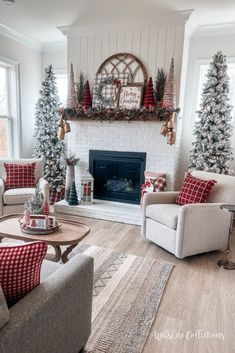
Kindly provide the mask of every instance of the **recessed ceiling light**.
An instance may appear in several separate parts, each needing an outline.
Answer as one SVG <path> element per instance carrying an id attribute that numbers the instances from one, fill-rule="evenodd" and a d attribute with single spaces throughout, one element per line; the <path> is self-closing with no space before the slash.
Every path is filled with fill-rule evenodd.
<path id="1" fill-rule="evenodd" d="M 16 2 L 14 1 L 16 0 L 3 0 L 3 1 L 5 4 L 10 5 Z"/>

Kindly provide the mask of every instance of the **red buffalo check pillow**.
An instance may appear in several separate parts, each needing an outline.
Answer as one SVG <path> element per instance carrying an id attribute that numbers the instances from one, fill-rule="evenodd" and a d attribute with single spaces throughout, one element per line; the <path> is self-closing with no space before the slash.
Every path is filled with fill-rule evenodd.
<path id="1" fill-rule="evenodd" d="M 214 180 L 205 180 L 197 178 L 189 174 L 185 178 L 179 194 L 176 200 L 176 204 L 181 205 L 196 203 L 203 203 L 207 202 L 209 195 L 210 192 L 216 183 L 216 181 Z"/>
<path id="2" fill-rule="evenodd" d="M 4 295 L 9 306 L 13 305 L 38 285 L 40 284 L 40 275 L 41 265 L 47 250 L 47 244 L 43 242 L 35 242 L 19 245 L 1 244 L 0 249 L 0 282 Z"/>
<path id="3" fill-rule="evenodd" d="M 4 165 L 6 172 L 5 188 L 6 190 L 10 189 L 21 188 L 33 188 L 36 186 L 35 181 L 35 172 L 36 162 L 29 164 L 20 164 L 8 163 L 4 163 Z"/>

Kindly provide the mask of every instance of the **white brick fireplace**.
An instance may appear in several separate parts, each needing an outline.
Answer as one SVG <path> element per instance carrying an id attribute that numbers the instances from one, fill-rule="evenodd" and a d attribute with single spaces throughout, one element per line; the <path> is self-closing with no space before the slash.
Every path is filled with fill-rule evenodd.
<path id="1" fill-rule="evenodd" d="M 89 158 L 89 150 L 97 150 L 125 152 L 145 152 L 147 156 L 146 161 L 146 169 L 151 171 L 162 172 L 166 173 L 168 186 L 169 190 L 173 188 L 175 177 L 175 168 L 177 157 L 178 159 L 176 145 L 171 146 L 167 145 L 165 138 L 160 135 L 161 122 L 105 122 L 91 121 L 93 122 L 84 121 L 80 122 L 76 121 L 71 121 L 71 132 L 67 135 L 68 149 L 78 157 L 82 166 L 88 168 Z M 55 205 L 55 211 L 58 216 L 66 214 L 66 217 L 74 218 L 81 216 L 109 220 L 133 224 L 140 225 L 140 206 L 131 204 L 94 200 L 93 205 L 68 206 L 64 200 Z M 78 175 L 78 169 L 75 177 L 78 191 L 80 187 Z"/>
<path id="2" fill-rule="evenodd" d="M 115 53 L 131 53 L 141 60 L 150 76 L 155 80 L 158 68 L 164 68 L 168 72 L 172 56 L 174 56 L 175 66 L 176 100 L 179 101 L 180 82 L 184 41 L 185 23 L 191 12 L 175 13 L 175 12 L 164 18 L 160 16 L 156 19 L 156 23 L 144 24 L 129 24 L 121 26 L 111 25 L 78 26 L 60 27 L 61 31 L 67 36 L 68 52 L 68 66 L 73 63 L 75 74 L 75 80 L 77 80 L 81 71 L 89 81 L 92 90 L 96 73 L 102 62 Z M 178 145 L 171 146 L 166 143 L 166 139 L 159 134 L 163 122 L 135 121 L 131 122 L 123 121 L 109 122 L 87 121 L 71 121 L 71 132 L 67 134 L 68 144 L 68 149 L 78 157 L 81 163 L 88 168 L 89 158 L 89 150 L 95 150 L 125 152 L 146 152 L 146 170 L 165 173 L 167 177 L 168 190 L 173 190 L 176 176 L 176 168 L 178 161 Z M 71 207 L 67 213 L 97 218 L 116 220 L 139 225 L 140 219 L 140 206 L 111 202 L 108 207 L 105 200 L 103 205 L 97 201 L 91 206 L 84 205 Z M 65 205 L 61 205 L 61 214 L 65 211 Z"/>
<path id="3" fill-rule="evenodd" d="M 107 122 L 91 121 L 93 122 L 84 121 L 80 122 L 76 121 L 71 121 L 71 131 L 68 135 L 68 149 L 78 157 L 88 169 L 89 157 L 89 150 L 94 150 L 134 152 L 144 152 L 147 154 L 146 165 L 146 170 L 166 173 L 167 177 L 168 190 L 173 189 L 175 178 L 175 167 L 177 158 L 175 145 L 171 146 L 166 143 L 166 139 L 160 135 L 160 129 L 163 122 L 122 122 Z"/>

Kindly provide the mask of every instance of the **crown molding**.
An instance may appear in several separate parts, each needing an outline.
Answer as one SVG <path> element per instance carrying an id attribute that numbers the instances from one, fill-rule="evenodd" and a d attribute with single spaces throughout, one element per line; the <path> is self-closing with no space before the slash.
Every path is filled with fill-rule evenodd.
<path id="1" fill-rule="evenodd" d="M 210 25 L 204 25 L 197 27 L 192 35 L 192 37 L 199 37 L 216 36 L 227 35 L 231 34 L 235 35 L 235 22 L 233 23 L 216 24 Z"/>
<path id="2" fill-rule="evenodd" d="M 140 20 L 136 21 L 131 21 L 128 23 L 105 25 L 99 23 L 95 24 L 85 25 L 76 25 L 76 24 L 69 26 L 58 26 L 57 28 L 67 37 L 74 37 L 79 36 L 82 34 L 92 34 L 96 33 L 118 31 L 123 30 L 127 30 L 131 28 L 141 28 L 149 26 L 164 24 L 185 24 L 189 18 L 193 10 L 189 9 L 191 10 L 164 13 L 156 17 L 151 21 L 148 19 L 142 19 L 140 24 Z"/>
<path id="3" fill-rule="evenodd" d="M 67 40 L 58 42 L 53 42 L 43 43 L 42 46 L 42 52 L 51 52 L 66 51 L 67 49 Z"/>
<path id="4" fill-rule="evenodd" d="M 0 34 L 11 39 L 16 41 L 28 47 L 37 51 L 41 51 L 41 43 L 29 37 L 2 23 L 0 23 Z"/>

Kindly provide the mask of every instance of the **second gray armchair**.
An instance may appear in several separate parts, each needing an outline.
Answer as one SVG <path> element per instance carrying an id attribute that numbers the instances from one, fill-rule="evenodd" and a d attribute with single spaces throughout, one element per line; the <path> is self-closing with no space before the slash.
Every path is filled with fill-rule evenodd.
<path id="1" fill-rule="evenodd" d="M 200 171 L 194 171 L 192 175 L 205 180 L 212 179 L 217 181 L 209 196 L 208 203 L 190 204 L 182 206 L 175 204 L 178 192 L 169 192 L 149 193 L 144 195 L 142 214 L 142 235 L 179 258 L 183 258 L 189 256 L 214 250 L 226 249 L 227 244 L 231 214 L 220 209 L 220 205 L 225 203 L 230 204 L 235 204 L 235 177 Z"/>

